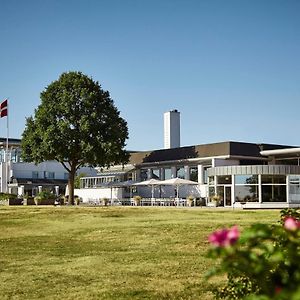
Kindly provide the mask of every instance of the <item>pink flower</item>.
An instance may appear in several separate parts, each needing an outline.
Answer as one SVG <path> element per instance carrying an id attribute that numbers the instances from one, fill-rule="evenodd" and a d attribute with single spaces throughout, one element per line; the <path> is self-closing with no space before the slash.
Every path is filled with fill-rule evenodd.
<path id="1" fill-rule="evenodd" d="M 232 245 L 238 240 L 240 234 L 238 229 L 237 226 L 233 226 L 232 228 L 228 229 L 223 229 L 216 231 L 209 236 L 209 238 L 208 238 L 210 243 L 217 247 L 224 247 Z"/>
<path id="2" fill-rule="evenodd" d="M 281 293 L 282 289 L 282 287 L 280 286 L 275 286 L 275 294 L 277 294 Z"/>
<path id="3" fill-rule="evenodd" d="M 300 229 L 300 222 L 294 218 L 292 217 L 287 217 L 284 221 L 284 228 L 290 231 L 294 231 L 298 229 L 299 227 Z"/>

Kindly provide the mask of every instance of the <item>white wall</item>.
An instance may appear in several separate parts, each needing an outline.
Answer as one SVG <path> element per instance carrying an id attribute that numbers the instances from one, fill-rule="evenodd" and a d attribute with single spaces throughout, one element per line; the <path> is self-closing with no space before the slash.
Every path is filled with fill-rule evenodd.
<path id="1" fill-rule="evenodd" d="M 121 199 L 123 198 L 122 193 L 122 188 L 113 188 L 112 190 L 109 188 L 95 188 L 91 189 L 75 189 L 74 191 L 74 195 L 76 195 L 82 198 L 84 203 L 91 201 L 99 200 L 103 198 L 114 199 Z"/>

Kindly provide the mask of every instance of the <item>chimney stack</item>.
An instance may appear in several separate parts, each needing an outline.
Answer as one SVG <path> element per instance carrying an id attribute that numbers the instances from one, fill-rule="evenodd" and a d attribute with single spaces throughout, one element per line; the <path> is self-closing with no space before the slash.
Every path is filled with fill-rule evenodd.
<path id="1" fill-rule="evenodd" d="M 164 113 L 164 147 L 165 149 L 176 148 L 180 147 L 180 113 L 177 109 Z"/>

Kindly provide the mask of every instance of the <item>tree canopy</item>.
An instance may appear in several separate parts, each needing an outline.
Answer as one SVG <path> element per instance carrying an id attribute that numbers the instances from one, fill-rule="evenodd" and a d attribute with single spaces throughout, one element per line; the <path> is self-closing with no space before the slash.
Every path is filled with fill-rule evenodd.
<path id="1" fill-rule="evenodd" d="M 22 137 L 22 156 L 24 161 L 39 163 L 48 160 L 55 160 L 61 163 L 69 173 L 69 188 L 70 198 L 73 203 L 74 183 L 75 173 L 83 165 L 106 167 L 116 164 L 126 163 L 129 157 L 127 152 L 124 148 L 128 133 L 127 122 L 121 117 L 119 112 L 110 96 L 108 91 L 103 90 L 98 82 L 80 72 L 68 72 L 62 74 L 59 79 L 51 83 L 45 90 L 41 92 L 41 103 L 35 111 L 34 115 L 26 119 L 26 125 Z"/>

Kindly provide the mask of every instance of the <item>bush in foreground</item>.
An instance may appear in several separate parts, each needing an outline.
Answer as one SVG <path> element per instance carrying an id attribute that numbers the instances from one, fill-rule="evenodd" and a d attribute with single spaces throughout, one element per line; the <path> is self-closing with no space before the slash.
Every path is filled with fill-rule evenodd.
<path id="1" fill-rule="evenodd" d="M 227 281 L 224 287 L 216 287 L 213 291 L 216 299 L 245 299 L 268 300 L 272 299 L 277 300 L 293 300 L 300 299 L 300 215 L 295 209 L 286 209 L 281 211 L 281 218 L 280 225 L 255 224 L 241 234 L 237 226 L 227 229 L 218 230 L 209 236 L 209 240 L 212 246 L 208 253 L 209 258 L 220 259 L 220 265 L 210 271 L 207 277 L 225 273 L 227 276 Z"/>

